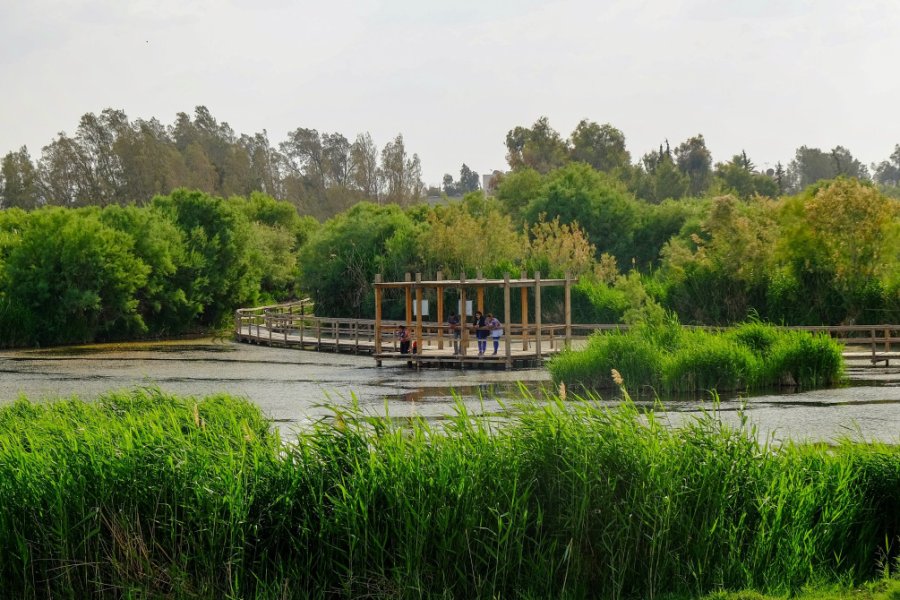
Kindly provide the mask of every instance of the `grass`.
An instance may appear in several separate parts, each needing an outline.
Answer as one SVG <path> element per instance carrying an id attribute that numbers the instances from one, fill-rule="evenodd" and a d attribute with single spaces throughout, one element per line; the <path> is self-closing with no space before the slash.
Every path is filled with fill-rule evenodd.
<path id="1" fill-rule="evenodd" d="M 684 328 L 676 324 L 650 326 L 644 325 L 629 330 L 594 334 L 584 350 L 567 350 L 552 359 L 548 366 L 555 382 L 591 389 L 611 388 L 616 385 L 609 374 L 615 368 L 633 391 L 647 388 L 664 393 L 694 392 L 713 389 L 720 391 L 767 388 L 786 385 L 812 388 L 836 384 L 843 376 L 843 362 L 840 345 L 826 336 L 797 331 L 781 330 L 770 325 L 752 322 L 727 331 L 715 332 Z"/>
<path id="2" fill-rule="evenodd" d="M 231 397 L 179 398 L 151 389 L 140 389 L 87 403 L 72 399 L 43 405 L 20 400 L 0 410 L 0 578 L 5 596 L 20 598 L 361 598 L 591 598 L 754 598 L 720 590 L 755 590 L 778 597 L 802 593 L 806 586 L 848 586 L 871 580 L 889 580 L 897 568 L 900 528 L 900 447 L 860 443 L 768 446 L 750 425 L 730 429 L 709 413 L 678 429 L 665 427 L 627 401 L 617 409 L 604 409 L 592 398 L 540 402 L 527 398 L 502 420 L 471 416 L 460 403 L 456 415 L 436 427 L 423 420 L 367 417 L 355 409 L 334 409 L 336 414 L 287 444 L 249 402 Z"/>

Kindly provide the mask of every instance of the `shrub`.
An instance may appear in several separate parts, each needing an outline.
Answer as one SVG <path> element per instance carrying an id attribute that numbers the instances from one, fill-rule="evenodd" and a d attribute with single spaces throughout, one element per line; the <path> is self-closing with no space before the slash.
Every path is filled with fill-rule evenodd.
<path id="1" fill-rule="evenodd" d="M 774 384 L 783 383 L 805 387 L 817 387 L 834 384 L 839 381 L 843 373 L 843 361 L 840 344 L 824 334 L 812 335 L 805 332 L 786 331 L 773 346 L 767 360 L 768 370 L 767 379 Z"/>
<path id="2" fill-rule="evenodd" d="M 757 360 L 749 350 L 724 336 L 700 331 L 694 331 L 684 337 L 680 346 L 675 353 L 668 356 L 664 364 L 664 389 L 674 392 L 688 392 L 702 390 L 713 390 L 728 391 L 752 387 L 756 382 L 756 376 L 758 371 Z"/>
<path id="3" fill-rule="evenodd" d="M 761 323 L 747 323 L 725 333 L 685 329 L 671 319 L 668 323 L 639 325 L 624 333 L 594 334 L 584 350 L 565 352 L 549 361 L 549 370 L 555 382 L 598 389 L 614 386 L 609 372 L 615 368 L 622 374 L 629 390 L 648 386 L 671 392 L 688 392 L 715 389 L 720 391 L 783 385 L 798 385 L 802 387 L 818 387 L 837 383 L 843 374 L 843 361 L 840 345 L 826 336 L 814 336 L 806 332 L 781 330 Z"/>
<path id="4" fill-rule="evenodd" d="M 757 322 L 749 322 L 741 324 L 727 333 L 728 337 L 737 343 L 750 349 L 756 356 L 765 356 L 779 337 L 779 331 L 773 326 L 768 324 Z"/>
<path id="5" fill-rule="evenodd" d="M 585 350 L 581 351 L 567 350 L 551 359 L 548 367 L 554 381 L 580 385 L 586 388 L 608 388 L 616 385 L 611 376 L 611 369 L 617 369 L 629 389 L 636 390 L 647 386 L 654 387 L 659 384 L 663 358 L 659 348 L 648 340 L 627 332 L 614 332 L 605 334 L 600 333 L 592 335 Z"/>

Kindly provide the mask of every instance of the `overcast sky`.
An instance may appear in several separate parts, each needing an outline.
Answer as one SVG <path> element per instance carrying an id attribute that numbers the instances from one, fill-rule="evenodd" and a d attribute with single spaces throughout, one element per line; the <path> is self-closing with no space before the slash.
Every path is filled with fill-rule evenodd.
<path id="1" fill-rule="evenodd" d="M 342 133 L 349 138 L 368 130 L 379 147 L 402 132 L 408 151 L 420 154 L 426 184 L 438 184 L 445 171 L 457 176 L 463 161 L 480 174 L 505 167 L 505 134 L 516 125 L 530 125 L 543 114 L 565 138 L 582 117 L 621 128 L 635 160 L 667 138 L 673 146 L 701 132 L 717 162 L 744 149 L 760 168 L 789 161 L 800 144 L 829 149 L 840 143 L 866 164 L 886 159 L 900 139 L 900 3 L 896 0 L 579 0 L 317 0 L 0 0 L 0 154 L 27 145 L 34 159 L 60 130 L 73 134 L 81 115 L 110 107 L 124 110 L 130 119 L 155 117 L 170 125 L 177 114 L 201 105 L 240 134 L 266 130 L 275 145 L 297 126 Z"/>

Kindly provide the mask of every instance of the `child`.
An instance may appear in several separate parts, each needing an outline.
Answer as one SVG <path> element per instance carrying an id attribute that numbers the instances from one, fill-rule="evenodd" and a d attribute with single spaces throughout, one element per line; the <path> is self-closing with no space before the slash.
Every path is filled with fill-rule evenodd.
<path id="1" fill-rule="evenodd" d="M 408 354 L 410 347 L 410 338 L 408 328 L 404 325 L 400 325 L 396 334 L 399 340 L 400 344 L 400 354 Z"/>
<path id="2" fill-rule="evenodd" d="M 487 314 L 486 324 L 490 333 L 493 343 L 493 353 L 495 356 L 498 352 L 500 339 L 503 333 L 502 329 L 502 325 L 500 321 L 490 313 Z"/>

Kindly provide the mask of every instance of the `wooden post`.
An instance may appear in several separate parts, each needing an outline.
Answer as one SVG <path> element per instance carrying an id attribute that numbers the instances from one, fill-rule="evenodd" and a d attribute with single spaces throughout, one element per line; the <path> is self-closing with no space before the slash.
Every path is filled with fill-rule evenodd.
<path id="1" fill-rule="evenodd" d="M 407 328 L 411 327 L 412 317 L 412 301 L 411 286 L 405 286 L 405 292 L 406 324 Z M 405 275 L 405 280 L 407 283 L 411 282 L 411 275 L 408 271 Z"/>
<path id="2" fill-rule="evenodd" d="M 466 311 L 466 293 L 464 285 L 465 285 L 465 274 L 463 273 L 460 277 L 460 290 L 459 294 L 460 298 L 461 328 L 460 351 L 460 356 L 465 356 L 466 354 L 468 339 L 468 325 Z"/>
<path id="3" fill-rule="evenodd" d="M 572 335 L 571 318 L 571 276 L 570 272 L 566 271 L 565 276 L 564 306 L 565 322 L 565 347 L 570 347 Z"/>
<path id="4" fill-rule="evenodd" d="M 382 290 L 379 284 L 382 282 L 382 274 L 376 274 L 374 287 L 375 297 L 374 349 L 376 357 L 376 365 L 381 367 L 381 360 L 377 358 L 381 353 L 381 330 L 382 308 Z"/>
<path id="5" fill-rule="evenodd" d="M 421 273 L 416 273 L 415 280 L 416 278 L 416 326 L 415 337 L 418 355 L 421 355 L 423 350 L 422 327 L 422 307 L 423 291 L 421 285 Z"/>
<path id="6" fill-rule="evenodd" d="M 304 338 L 304 323 L 305 317 L 301 312 L 301 314 L 299 325 L 300 348 L 303 349 L 304 347 L 303 336 Z"/>
<path id="7" fill-rule="evenodd" d="M 484 289 L 483 285 L 479 285 L 477 289 L 477 310 L 483 314 L 485 314 L 484 307 Z M 483 280 L 483 275 L 480 269 L 477 272 L 477 278 L 479 281 Z"/>
<path id="8" fill-rule="evenodd" d="M 871 338 L 871 348 L 872 356 L 871 361 L 874 365 L 876 362 L 877 351 L 876 336 L 876 331 L 874 327 L 870 330 Z"/>
<path id="9" fill-rule="evenodd" d="M 506 365 L 507 370 L 512 368 L 511 354 L 510 326 L 511 314 L 510 273 L 504 273 L 504 318 L 503 325 L 506 329 L 504 337 L 504 342 Z"/>
<path id="10" fill-rule="evenodd" d="M 316 329 L 317 345 L 316 347 L 317 351 L 321 351 L 321 322 L 317 317 L 316 322 Z"/>
<path id="11" fill-rule="evenodd" d="M 527 351 L 529 349 L 527 328 L 528 324 L 528 291 L 526 285 L 521 288 L 522 329 L 522 347 L 523 351 Z M 526 271 L 521 271 L 519 280 L 524 281 L 527 277 Z"/>
<path id="12" fill-rule="evenodd" d="M 443 339 L 444 329 L 443 325 L 444 321 L 443 313 L 444 309 L 444 290 L 443 286 L 439 285 L 437 287 L 437 317 L 437 336 L 438 334 L 437 346 L 438 350 L 443 350 Z M 436 277 L 437 281 L 442 281 L 442 271 L 437 271 Z"/>
<path id="13" fill-rule="evenodd" d="M 535 285 L 535 316 L 534 320 L 535 324 L 535 336 L 536 356 L 538 360 L 538 363 L 540 363 L 542 353 L 541 326 L 542 321 L 541 316 L 541 297 L 540 272 L 536 271 L 534 275 Z"/>

